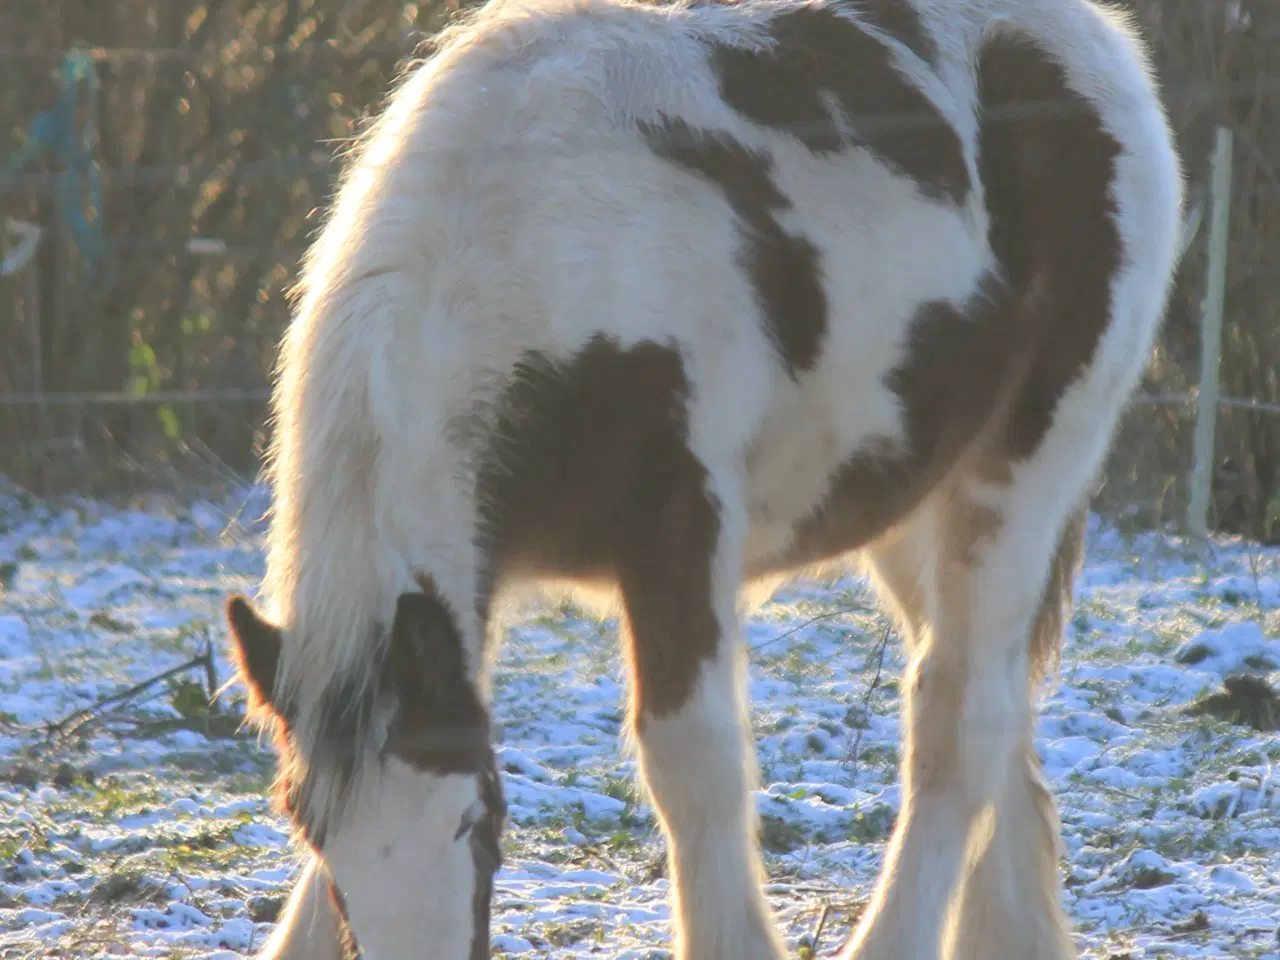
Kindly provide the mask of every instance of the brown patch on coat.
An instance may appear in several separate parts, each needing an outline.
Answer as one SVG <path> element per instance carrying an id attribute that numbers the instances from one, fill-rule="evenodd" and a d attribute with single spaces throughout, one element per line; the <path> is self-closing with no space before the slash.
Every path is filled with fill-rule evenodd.
<path id="1" fill-rule="evenodd" d="M 983 110 L 998 113 L 981 121 L 979 170 L 991 215 L 989 241 L 1002 266 L 1008 285 L 989 277 L 982 294 L 963 307 L 943 302 L 924 305 L 911 327 L 911 349 L 887 380 L 905 408 L 907 426 L 906 451 L 890 447 L 859 450 L 837 472 L 821 507 L 797 527 L 793 549 L 752 569 L 753 575 L 824 560 L 866 545 L 909 514 L 969 449 L 983 447 L 975 466 L 996 482 L 1011 476 L 1010 465 L 1033 455 L 1049 430 L 1059 399 L 1088 365 L 1111 318 L 1109 289 L 1124 259 L 1110 193 L 1120 147 L 1103 128 L 1096 109 L 1067 86 L 1063 69 L 1028 40 L 1003 35 L 988 42 L 979 66 Z M 1056 654 L 1053 615 L 1045 607 L 1037 626 L 1036 660 L 1043 668 Z M 1011 118 L 998 112 L 1047 100 L 1067 102 L 1071 108 L 1066 116 Z"/>
<path id="2" fill-rule="evenodd" d="M 1048 431 L 1060 398 L 1092 360 L 1098 344 L 1111 320 L 1110 287 L 1124 260 L 1111 191 L 1120 144 L 1104 129 L 1096 108 L 1068 86 L 1062 66 L 1028 39 L 1003 34 L 988 41 L 980 56 L 979 79 L 983 110 L 996 115 L 982 119 L 979 142 L 979 167 L 990 214 L 989 242 L 1015 289 L 1035 298 L 1033 308 L 1043 314 L 1046 333 L 1016 402 L 1006 436 L 1007 451 L 1015 460 L 1031 457 Z M 1006 116 L 1008 111 L 1047 101 L 1064 105 L 1064 110 L 1047 115 Z"/>
<path id="3" fill-rule="evenodd" d="M 1039 331 L 1035 315 L 1028 316 L 998 279 L 990 275 L 966 305 L 937 300 L 921 307 L 911 325 L 910 347 L 900 363 L 885 378 L 886 385 L 896 394 L 903 408 L 907 436 L 901 446 L 886 444 L 859 450 L 839 467 L 821 504 L 796 527 L 790 550 L 760 565 L 767 571 L 824 561 L 870 543 L 907 518 L 961 460 L 999 429 L 1001 416 L 1019 388 Z"/>
<path id="4" fill-rule="evenodd" d="M 923 24 L 915 4 L 906 0 L 855 0 L 851 5 L 861 20 L 903 44 L 924 61 L 932 65 L 936 63 L 939 53 L 935 39 Z"/>
<path id="5" fill-rule="evenodd" d="M 774 163 L 768 154 L 748 148 L 722 132 L 695 129 L 679 118 L 664 117 L 659 123 L 639 123 L 639 129 L 653 153 L 717 185 L 737 215 L 741 234 L 739 261 L 755 291 L 765 328 L 785 369 L 793 380 L 816 364 L 828 322 L 828 304 L 823 283 L 820 251 L 809 239 L 786 232 L 776 217 L 793 206 L 773 181 Z"/>
<path id="6" fill-rule="evenodd" d="M 477 498 L 485 510 L 479 543 L 488 563 L 479 584 L 483 617 L 494 587 L 508 573 L 619 584 L 627 612 L 628 653 L 634 674 L 634 708 L 644 715 L 659 716 L 679 708 L 691 694 L 703 663 L 717 652 L 720 630 L 711 607 L 711 568 L 719 537 L 719 505 L 707 492 L 707 471 L 688 447 L 688 389 L 682 356 L 674 347 L 649 341 L 623 347 L 602 334 L 571 358 L 560 359 L 533 352 L 522 357 L 499 400 L 489 446 L 478 473 Z"/>
<path id="7" fill-rule="evenodd" d="M 924 196 L 959 207 L 966 201 L 973 179 L 958 133 L 947 123 L 932 102 L 896 68 L 890 46 L 832 4 L 814 3 L 773 16 L 768 28 L 776 44 L 767 49 L 710 42 L 711 60 L 724 102 L 750 121 L 796 138 L 817 155 L 838 154 L 857 149 L 869 151 L 888 167 L 912 181 Z M 828 312 L 820 252 L 808 238 L 784 231 L 776 216 L 792 205 L 773 180 L 773 158 L 763 151 L 749 149 L 721 131 L 695 129 L 679 118 L 663 116 L 637 127 L 655 153 L 719 186 L 741 223 L 740 260 L 759 301 L 763 323 L 789 376 L 795 379 L 815 365 L 827 330 Z M 911 6 L 870 0 L 862 11 L 867 23 L 930 60 L 937 49 Z"/>
<path id="8" fill-rule="evenodd" d="M 773 45 L 749 48 L 717 43 L 712 45 L 712 63 L 724 101 L 749 120 L 798 139 L 818 155 L 858 148 L 868 151 L 888 167 L 912 181 L 924 197 L 961 207 L 969 194 L 973 179 L 959 136 L 928 97 L 896 68 L 890 46 L 843 13 L 839 3 L 813 2 L 776 15 L 768 22 Z M 909 15 L 896 15 L 882 3 L 867 6 L 868 23 L 891 32 L 914 49 L 928 51 L 928 41 Z M 830 101 L 838 105 L 843 117 L 834 116 Z"/>
<path id="9" fill-rule="evenodd" d="M 714 605 L 713 569 L 719 532 L 719 505 L 701 485 L 689 484 L 673 492 L 653 518 L 653 525 L 643 538 L 635 541 L 620 565 L 619 580 L 627 613 L 626 652 L 633 675 L 633 720 L 639 729 L 645 717 L 660 717 L 678 710 L 690 697 L 703 662 L 715 655 L 721 630 Z"/>

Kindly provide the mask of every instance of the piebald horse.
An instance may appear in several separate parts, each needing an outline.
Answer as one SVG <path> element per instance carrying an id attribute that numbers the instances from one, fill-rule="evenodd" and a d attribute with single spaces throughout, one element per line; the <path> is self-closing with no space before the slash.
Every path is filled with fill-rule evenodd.
<path id="1" fill-rule="evenodd" d="M 1146 51 L 1126 18 L 1088 0 L 494 0 L 443 30 L 430 57 L 406 70 L 384 110 L 353 147 L 330 213 L 305 258 L 275 380 L 268 478 L 274 495 L 261 613 L 242 596 L 227 601 L 233 653 L 256 721 L 276 734 L 279 800 L 310 859 L 263 957 L 472 960 L 489 956 L 490 908 L 506 809 L 491 742 L 491 662 L 514 595 L 529 584 L 570 585 L 617 601 L 630 684 L 628 733 L 670 849 L 674 952 L 678 960 L 780 960 L 787 955 L 764 894 L 752 796 L 757 774 L 746 714 L 741 599 L 798 572 L 850 557 L 863 563 L 902 626 L 910 657 L 903 688 L 902 803 L 876 890 L 842 956 L 854 960 L 1063 960 L 1077 955 L 1061 900 L 1059 820 L 1033 750 L 1034 690 L 1056 659 L 1082 545 L 1088 496 L 1154 341 L 1177 264 L 1184 177 Z"/>

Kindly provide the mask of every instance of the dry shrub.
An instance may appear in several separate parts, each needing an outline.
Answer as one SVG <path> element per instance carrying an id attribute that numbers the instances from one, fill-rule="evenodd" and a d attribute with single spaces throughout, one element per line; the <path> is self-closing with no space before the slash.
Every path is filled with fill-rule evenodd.
<path id="1" fill-rule="evenodd" d="M 1154 49 L 1193 198 L 1206 195 L 1215 128 L 1226 124 L 1234 130 L 1233 189 L 1220 379 L 1221 394 L 1280 406 L 1280 4 L 1268 0 L 1130 0 Z M 1126 413 L 1097 503 L 1106 512 L 1141 526 L 1185 516 L 1194 426 L 1194 405 L 1138 405 Z M 1280 413 L 1230 407 L 1220 409 L 1216 432 L 1214 495 L 1210 522 L 1218 528 L 1280 543 Z M 1199 323 L 1205 286 L 1207 221 L 1184 261 L 1167 318 L 1145 385 L 1147 393 L 1181 393 L 1197 389 L 1201 349 Z"/>

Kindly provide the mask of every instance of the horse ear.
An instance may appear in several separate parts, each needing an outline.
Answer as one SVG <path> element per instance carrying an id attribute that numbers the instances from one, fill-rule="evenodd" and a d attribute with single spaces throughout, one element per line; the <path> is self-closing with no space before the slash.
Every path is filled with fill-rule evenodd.
<path id="1" fill-rule="evenodd" d="M 281 631 L 258 616 L 249 601 L 241 595 L 233 595 L 226 603 L 226 617 L 230 628 L 231 646 L 231 657 L 239 677 L 249 690 L 252 706 L 265 706 L 280 714 L 273 697 L 281 646 Z"/>

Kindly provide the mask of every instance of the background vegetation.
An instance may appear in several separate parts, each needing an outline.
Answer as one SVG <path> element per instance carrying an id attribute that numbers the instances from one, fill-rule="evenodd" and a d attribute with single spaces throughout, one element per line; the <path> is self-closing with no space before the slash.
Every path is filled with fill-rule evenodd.
<path id="1" fill-rule="evenodd" d="M 47 236 L 29 269 L 0 278 L 0 393 L 108 391 L 241 390 L 216 402 L 133 405 L 0 403 L 0 472 L 36 488 L 73 488 L 95 493 L 227 470 L 252 475 L 264 437 L 263 390 L 287 309 L 284 292 L 336 172 L 335 149 L 381 101 L 399 65 L 457 6 L 453 0 L 88 0 L 9 0 L 0 6 L 0 121 L 0 218 L 41 224 Z M 1236 130 L 1235 187 L 1222 369 L 1223 394 L 1280 403 L 1280 4 L 1270 0 L 1131 0 L 1154 49 L 1194 191 L 1206 183 L 1214 126 L 1228 122 Z M 1182 516 L 1191 446 L 1190 405 L 1136 405 L 1128 414 L 1096 505 L 1141 526 Z M 1225 408 L 1219 421 L 1215 520 L 1219 527 L 1280 540 L 1280 522 L 1268 522 L 1267 507 L 1280 499 L 1280 415 Z M 1182 393 L 1195 385 L 1199 361 L 1198 319 L 1204 281 L 1203 230 L 1184 266 L 1146 388 L 1153 393 Z M 97 201 L 89 168 L 31 139 L 42 111 L 54 111 L 85 141 L 102 191 Z M 93 70 L 70 87 L 62 81 L 63 54 L 74 47 L 87 51 Z M 192 253 L 185 244 L 192 236 L 222 240 L 227 250 L 215 256 Z M 78 95 L 73 111 L 58 111 L 60 89 Z M 19 236 L 5 232 L 0 253 L 13 253 Z M 74 207 L 85 215 L 81 224 L 65 214 Z"/>

